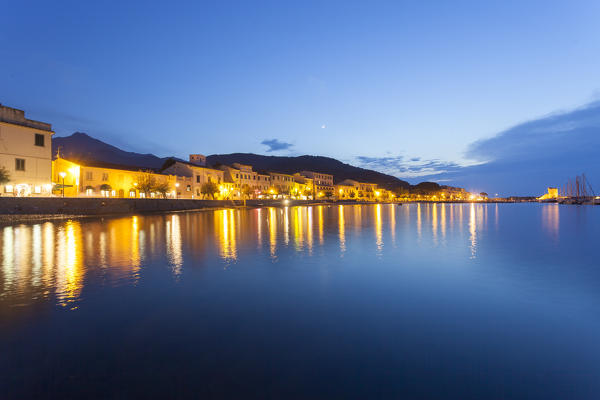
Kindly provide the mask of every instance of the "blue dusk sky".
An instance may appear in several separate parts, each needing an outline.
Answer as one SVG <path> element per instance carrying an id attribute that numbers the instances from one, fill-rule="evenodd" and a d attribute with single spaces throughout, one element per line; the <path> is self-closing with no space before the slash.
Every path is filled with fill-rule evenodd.
<path id="1" fill-rule="evenodd" d="M 78 130 L 127 150 L 185 157 L 191 152 L 208 154 L 239 152 L 279 155 L 318 154 L 389 173 L 414 183 L 427 179 L 500 194 L 541 194 L 546 186 L 560 185 L 568 178 L 584 171 L 600 191 L 600 22 L 599 1 L 359 1 L 237 1 L 153 2 L 7 1 L 0 12 L 0 103 L 25 110 L 28 117 L 52 123 L 57 135 L 66 136 Z"/>

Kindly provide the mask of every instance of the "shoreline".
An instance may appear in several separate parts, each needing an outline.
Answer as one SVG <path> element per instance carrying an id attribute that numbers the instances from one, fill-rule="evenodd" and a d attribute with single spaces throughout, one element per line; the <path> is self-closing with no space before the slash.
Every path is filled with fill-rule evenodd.
<path id="1" fill-rule="evenodd" d="M 250 209 L 272 207 L 278 208 L 300 206 L 315 206 L 394 204 L 398 205 L 423 203 L 458 204 L 491 204 L 540 203 L 531 201 L 496 201 L 492 200 L 482 201 L 430 201 L 378 202 L 343 200 L 336 201 L 330 200 L 247 200 L 245 206 L 243 200 L 200 200 L 178 199 L 144 199 L 100 198 L 26 198 L 0 197 L 0 224 L 7 225 L 18 223 L 91 218 L 107 218 L 137 215 L 147 215 L 169 213 L 212 211 L 226 209 Z"/>

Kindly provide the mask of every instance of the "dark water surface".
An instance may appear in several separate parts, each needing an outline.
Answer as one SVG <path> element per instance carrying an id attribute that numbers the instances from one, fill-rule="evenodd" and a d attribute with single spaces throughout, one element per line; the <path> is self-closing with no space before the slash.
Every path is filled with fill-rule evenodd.
<path id="1" fill-rule="evenodd" d="M 323 206 L 234 210 L 53 222 L 0 227 L 0 398 L 96 398 L 433 399 L 600 399 L 600 207 L 529 204 L 459 204 L 451 205 L 414 205 Z"/>

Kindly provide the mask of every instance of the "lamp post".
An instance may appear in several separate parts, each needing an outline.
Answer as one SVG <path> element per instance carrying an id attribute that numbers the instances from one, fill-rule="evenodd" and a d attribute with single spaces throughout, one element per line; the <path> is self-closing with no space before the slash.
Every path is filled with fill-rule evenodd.
<path id="1" fill-rule="evenodd" d="M 180 182 L 176 182 L 175 184 L 176 190 L 175 189 L 176 200 L 178 197 L 178 188 L 180 184 L 178 183 Z"/>
<path id="2" fill-rule="evenodd" d="M 60 172 L 59 174 L 62 179 L 62 195 L 63 199 L 65 195 L 65 190 L 64 181 L 66 174 L 65 172 Z"/>

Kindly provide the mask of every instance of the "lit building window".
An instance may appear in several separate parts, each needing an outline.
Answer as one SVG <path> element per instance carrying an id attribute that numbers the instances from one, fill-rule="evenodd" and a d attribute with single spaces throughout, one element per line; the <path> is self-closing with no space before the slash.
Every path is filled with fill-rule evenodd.
<path id="1" fill-rule="evenodd" d="M 5 192 L 8 193 L 13 193 L 13 189 L 14 190 L 12 185 L 6 185 L 5 188 Z"/>
<path id="2" fill-rule="evenodd" d="M 35 186 L 34 189 L 34 193 L 39 194 L 41 193 L 41 186 Z"/>

